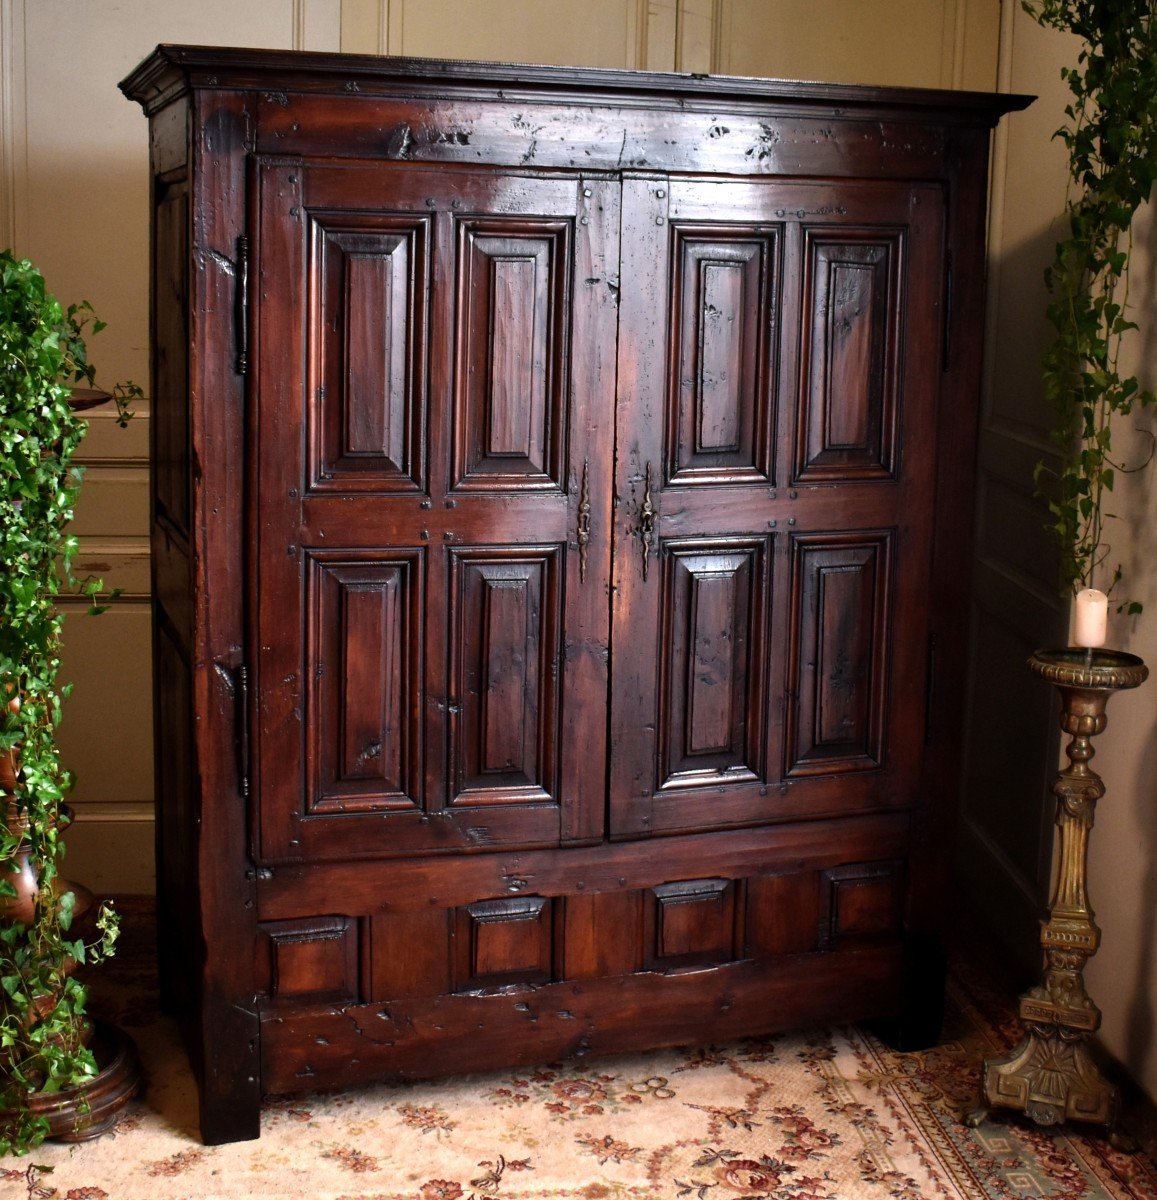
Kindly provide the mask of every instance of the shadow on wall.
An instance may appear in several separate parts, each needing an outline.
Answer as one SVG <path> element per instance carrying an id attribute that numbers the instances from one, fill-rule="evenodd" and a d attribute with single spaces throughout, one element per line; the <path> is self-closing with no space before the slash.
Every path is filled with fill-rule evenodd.
<path id="1" fill-rule="evenodd" d="M 1138 850 L 1145 863 L 1138 902 L 1141 916 L 1137 949 L 1139 963 L 1135 991 L 1128 1006 L 1126 1043 L 1128 1063 L 1146 1063 L 1153 1051 L 1157 1027 L 1157 981 L 1151 949 L 1157 936 L 1157 818 L 1157 717 L 1144 734 L 1144 750 L 1136 769 L 1134 802 L 1138 816 L 1137 825 L 1145 831 L 1144 843 Z M 1157 509 L 1157 462 L 1149 464 L 1142 485 L 1130 490 L 1128 507 L 1120 512 L 1119 519 L 1129 524 L 1135 533 L 1133 560 L 1134 579 L 1144 563 L 1151 577 L 1146 581 L 1147 612 L 1132 620 L 1130 633 L 1135 636 L 1144 621 L 1147 643 L 1154 646 L 1152 626 L 1157 623 L 1157 581 L 1152 576 L 1157 573 L 1157 526 L 1152 518 Z M 1150 324 L 1157 320 L 1157 213 L 1147 211 L 1147 236 L 1143 245 L 1135 244 L 1135 263 L 1145 254 L 1145 272 L 1133 270 L 1132 316 L 1150 315 Z M 1135 332 L 1136 370 L 1142 383 L 1157 389 L 1157 338 L 1149 328 Z M 1157 663 L 1149 662 L 1153 676 L 1142 688 L 1141 701 L 1151 711 L 1157 710 L 1152 691 L 1157 684 Z M 1157 436 L 1157 412 L 1138 414 L 1133 424 Z M 1122 448 L 1133 454 L 1143 453 L 1130 439 Z"/>
<path id="2" fill-rule="evenodd" d="M 1137 1064 L 1147 1062 L 1153 1046 L 1157 1016 L 1154 1011 L 1155 981 L 1153 956 L 1149 951 L 1157 934 L 1157 821 L 1150 820 L 1143 823 L 1146 833 L 1146 843 L 1142 852 L 1147 860 L 1138 900 L 1142 917 L 1139 930 L 1138 947 L 1139 964 L 1135 991 L 1127 1010 L 1126 1063 Z M 1154 720 L 1145 740 L 1146 750 L 1138 765 L 1137 779 L 1147 781 L 1148 796 L 1139 792 L 1136 798 L 1142 810 L 1152 813 L 1157 811 L 1157 720 Z M 1154 683 L 1148 682 L 1144 687 L 1152 687 Z"/>
<path id="3" fill-rule="evenodd" d="M 1058 759 L 1059 724 L 1056 692 L 1031 675 L 1025 663 L 1035 649 L 1067 642 L 1068 605 L 1061 595 L 1055 542 L 1046 530 L 1047 506 L 1035 496 L 1034 467 L 1043 456 L 1056 466 L 1060 460 L 1049 439 L 1055 412 L 1042 391 L 1041 360 L 1052 331 L 1045 318 L 1047 299 L 1043 276 L 1060 232 L 1059 220 L 1006 247 L 1000 257 L 995 336 L 987 347 L 993 384 L 985 400 L 979 454 L 971 619 L 972 650 L 966 700 L 965 780 L 960 847 L 961 917 L 997 948 L 1024 987 L 1038 980 L 1040 965 L 1039 922 L 1049 895 L 1055 802 L 1050 790 Z"/>

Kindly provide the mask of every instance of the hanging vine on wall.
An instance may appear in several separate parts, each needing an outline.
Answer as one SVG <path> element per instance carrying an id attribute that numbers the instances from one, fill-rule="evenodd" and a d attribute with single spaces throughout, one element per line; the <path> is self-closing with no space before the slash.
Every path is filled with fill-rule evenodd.
<path id="1" fill-rule="evenodd" d="M 1154 26 L 1155 0 L 1024 0 L 1022 7 L 1042 25 L 1078 35 L 1084 41 L 1076 66 L 1061 70 L 1073 97 L 1065 111 L 1068 121 L 1057 133 L 1069 154 L 1068 237 L 1060 242 L 1045 278 L 1052 298 L 1046 313 L 1056 335 L 1044 358 L 1045 395 L 1056 404 L 1061 419 L 1053 435 L 1065 452 L 1065 466 L 1057 473 L 1042 463 L 1036 468 L 1036 484 L 1049 505 L 1053 530 L 1060 544 L 1062 581 L 1073 592 L 1097 582 L 1110 595 L 1122 576 L 1121 564 L 1113 564 L 1104 522 L 1113 518 L 1105 509 L 1118 472 L 1143 469 L 1153 458 L 1152 434 L 1134 463 L 1121 460 L 1113 443 L 1114 421 L 1154 402 L 1154 395 L 1133 376 L 1121 376 L 1118 366 L 1123 337 L 1138 326 L 1127 318 L 1132 221 L 1139 207 L 1148 201 L 1157 172 L 1157 31 Z M 1140 612 L 1141 605 L 1126 600 L 1117 611 Z"/>

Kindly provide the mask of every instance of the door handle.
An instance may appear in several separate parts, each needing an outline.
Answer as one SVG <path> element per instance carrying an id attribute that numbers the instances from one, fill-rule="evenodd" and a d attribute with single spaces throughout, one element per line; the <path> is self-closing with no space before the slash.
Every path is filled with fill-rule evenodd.
<path id="1" fill-rule="evenodd" d="M 579 554 L 579 562 L 580 582 L 585 582 L 587 568 L 588 552 L 591 533 L 591 507 L 589 489 L 589 460 L 584 460 L 580 489 L 577 520 L 577 539 Z"/>
<path id="2" fill-rule="evenodd" d="M 643 503 L 640 510 L 638 530 L 641 544 L 643 581 L 647 582 L 649 571 L 649 559 L 654 536 L 655 519 L 656 515 L 651 492 L 651 466 L 648 460 L 645 470 Z"/>

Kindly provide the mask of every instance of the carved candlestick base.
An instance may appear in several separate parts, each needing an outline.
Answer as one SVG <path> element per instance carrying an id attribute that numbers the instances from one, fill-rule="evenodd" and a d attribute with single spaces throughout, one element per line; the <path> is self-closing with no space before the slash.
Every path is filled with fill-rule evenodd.
<path id="1" fill-rule="evenodd" d="M 1101 937 L 1087 895 L 1087 849 L 1096 803 L 1105 793 L 1103 781 L 1088 765 L 1095 752 L 1091 740 L 1106 727 L 1106 703 L 1114 691 L 1138 687 L 1149 673 L 1141 658 L 1116 651 L 1067 649 L 1035 652 L 1028 662 L 1033 673 L 1058 687 L 1062 698 L 1061 727 L 1072 738 L 1066 750 L 1070 765 L 1058 773 L 1051 790 L 1057 798 L 1056 822 L 1060 832 L 1060 862 L 1047 922 L 1042 925 L 1041 942 L 1046 958 L 1043 981 L 1020 998 L 1019 1012 L 1027 1033 L 1018 1048 L 1007 1058 L 984 1061 L 981 1109 L 967 1118 L 970 1125 L 980 1124 L 990 1108 L 1008 1108 L 1023 1112 L 1039 1125 L 1052 1125 L 1070 1119 L 1105 1125 L 1112 1131 L 1119 1114 L 1119 1091 L 1105 1079 L 1089 1055 L 1088 1041 L 1099 1026 L 1102 1015 L 1085 990 L 1083 969 L 1098 948 Z"/>

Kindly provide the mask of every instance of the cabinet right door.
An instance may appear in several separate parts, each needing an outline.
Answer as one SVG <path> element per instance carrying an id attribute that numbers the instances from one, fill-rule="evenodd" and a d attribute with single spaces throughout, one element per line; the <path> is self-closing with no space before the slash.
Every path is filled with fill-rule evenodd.
<path id="1" fill-rule="evenodd" d="M 612 611 L 611 834 L 616 837 L 865 812 L 914 804 L 923 743 L 929 665 L 927 588 L 935 486 L 934 455 L 944 327 L 943 195 L 938 185 L 705 179 L 638 176 L 625 180 L 623 199 L 614 580 Z"/>

